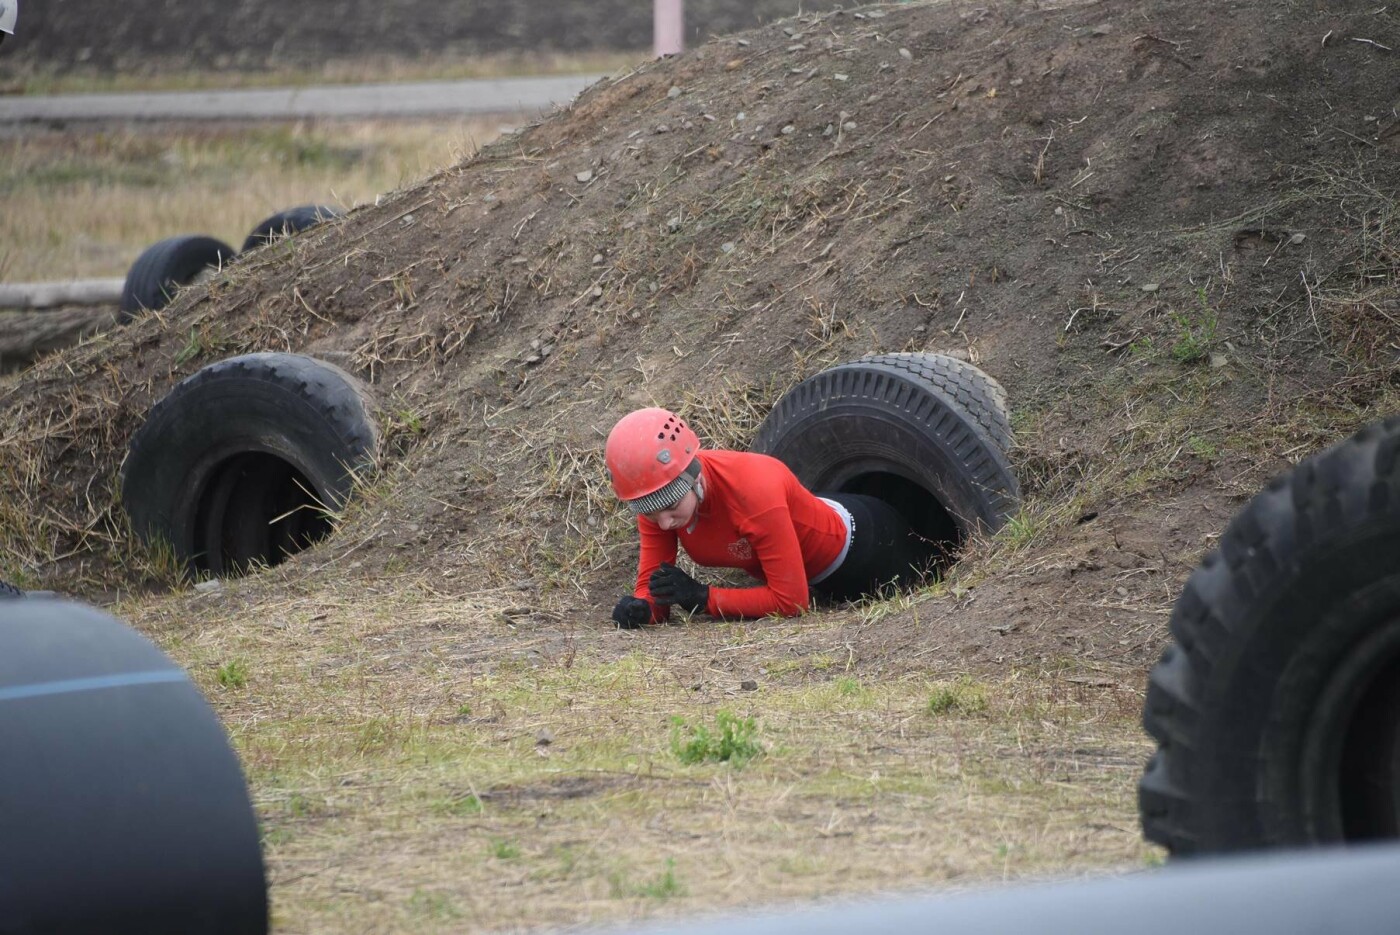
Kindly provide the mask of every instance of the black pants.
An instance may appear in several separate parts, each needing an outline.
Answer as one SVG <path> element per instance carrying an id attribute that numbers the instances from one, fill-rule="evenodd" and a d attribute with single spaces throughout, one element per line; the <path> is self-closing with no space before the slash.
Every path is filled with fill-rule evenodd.
<path id="1" fill-rule="evenodd" d="M 928 567 L 934 551 L 931 544 L 915 533 L 906 519 L 885 501 L 866 495 L 846 493 L 822 493 L 818 495 L 839 503 L 847 509 L 854 521 L 854 534 L 845 559 L 835 572 L 812 587 L 818 595 L 836 601 L 855 600 L 872 594 L 892 582 L 902 585 L 914 580 Z"/>

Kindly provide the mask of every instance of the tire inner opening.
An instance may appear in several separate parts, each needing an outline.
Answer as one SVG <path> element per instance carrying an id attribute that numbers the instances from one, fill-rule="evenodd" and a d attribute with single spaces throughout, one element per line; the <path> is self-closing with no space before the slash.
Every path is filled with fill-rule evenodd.
<path id="1" fill-rule="evenodd" d="M 1378 671 L 1356 703 L 1354 716 L 1347 727 L 1338 776 L 1338 788 L 1344 840 L 1350 841 L 1400 837 L 1400 679 L 1400 655 Z"/>
<path id="2" fill-rule="evenodd" d="M 196 570 L 216 575 L 241 575 L 256 567 L 271 567 L 326 537 L 332 530 L 332 521 L 308 479 L 292 465 L 271 453 L 247 452 L 228 458 L 214 468 L 199 498 L 194 524 L 193 561 Z"/>
<path id="3" fill-rule="evenodd" d="M 884 500 L 900 513 L 924 542 L 927 552 L 927 566 L 930 571 L 942 574 L 956 562 L 964 540 L 964 533 L 952 516 L 933 494 L 916 483 L 900 475 L 884 472 L 868 472 L 851 478 L 840 486 L 841 491 L 875 497 Z"/>

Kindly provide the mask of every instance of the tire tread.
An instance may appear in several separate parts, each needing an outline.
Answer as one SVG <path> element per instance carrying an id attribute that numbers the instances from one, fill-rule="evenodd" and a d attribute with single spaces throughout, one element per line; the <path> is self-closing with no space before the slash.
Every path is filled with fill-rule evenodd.
<path id="1" fill-rule="evenodd" d="M 1267 621 L 1253 621 L 1248 612 L 1250 602 L 1272 593 L 1299 574 L 1306 574 L 1302 558 L 1324 548 L 1335 534 L 1378 519 L 1400 526 L 1400 416 L 1368 427 L 1274 479 L 1231 520 L 1218 545 L 1191 574 L 1174 607 L 1169 624 L 1172 640 L 1150 673 L 1143 718 L 1144 728 L 1160 744 L 1139 783 L 1139 806 L 1145 836 L 1178 855 L 1248 846 L 1240 837 L 1243 823 L 1222 831 L 1224 804 L 1213 810 L 1207 775 L 1214 766 L 1212 753 L 1196 742 L 1229 712 L 1216 709 L 1222 681 L 1230 677 L 1247 642 Z"/>

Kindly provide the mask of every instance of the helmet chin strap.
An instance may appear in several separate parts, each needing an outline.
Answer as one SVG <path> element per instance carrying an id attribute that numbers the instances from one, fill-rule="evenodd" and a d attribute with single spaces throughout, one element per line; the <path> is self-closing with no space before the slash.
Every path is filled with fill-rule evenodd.
<path id="1" fill-rule="evenodd" d="M 687 533 L 693 533 L 699 519 L 699 508 L 703 504 L 705 496 L 704 474 L 702 469 L 701 473 L 697 475 L 693 489 L 697 499 L 697 505 L 691 521 L 686 528 Z"/>

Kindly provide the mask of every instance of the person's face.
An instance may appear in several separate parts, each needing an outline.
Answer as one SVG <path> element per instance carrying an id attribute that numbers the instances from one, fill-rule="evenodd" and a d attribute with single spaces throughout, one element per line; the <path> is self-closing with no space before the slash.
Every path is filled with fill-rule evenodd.
<path id="1" fill-rule="evenodd" d="M 685 527 L 690 523 L 698 506 L 698 496 L 693 488 L 679 501 L 671 507 L 663 510 L 657 510 L 642 514 L 661 528 L 667 531 Z"/>

